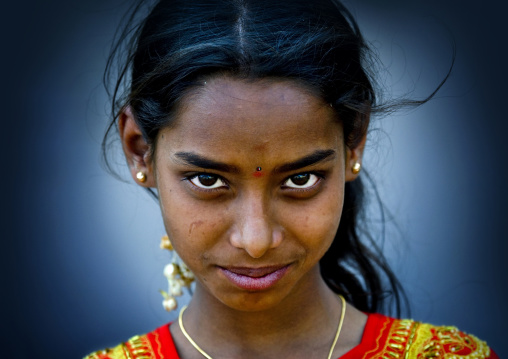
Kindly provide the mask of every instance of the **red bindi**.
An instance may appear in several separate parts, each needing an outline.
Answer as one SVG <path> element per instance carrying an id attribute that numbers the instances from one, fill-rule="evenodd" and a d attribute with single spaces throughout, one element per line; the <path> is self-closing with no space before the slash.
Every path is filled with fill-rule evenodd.
<path id="1" fill-rule="evenodd" d="M 253 176 L 256 177 L 262 177 L 264 175 L 262 171 L 262 168 L 261 167 L 257 167 L 256 170 L 257 171 L 253 173 Z"/>

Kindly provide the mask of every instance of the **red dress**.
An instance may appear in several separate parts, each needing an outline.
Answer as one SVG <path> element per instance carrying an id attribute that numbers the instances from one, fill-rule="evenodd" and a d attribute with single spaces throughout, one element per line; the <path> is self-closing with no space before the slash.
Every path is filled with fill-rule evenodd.
<path id="1" fill-rule="evenodd" d="M 369 314 L 363 335 L 361 343 L 344 355 L 339 359 L 379 359 L 390 358 L 413 359 L 436 358 L 459 359 L 500 359 L 483 341 L 472 335 L 465 334 L 454 327 L 444 326 L 435 326 L 410 320 L 400 320 L 377 314 Z M 136 336 L 112 349 L 108 349 L 90 354 L 84 359 L 180 359 L 167 324 L 149 333 L 141 336 Z"/>

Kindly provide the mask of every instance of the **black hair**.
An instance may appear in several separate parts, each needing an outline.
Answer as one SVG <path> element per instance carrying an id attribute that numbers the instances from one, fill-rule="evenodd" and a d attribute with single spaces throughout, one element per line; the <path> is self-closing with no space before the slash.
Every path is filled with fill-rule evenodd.
<path id="1" fill-rule="evenodd" d="M 371 113 L 387 112 L 402 106 L 420 105 L 430 99 L 444 82 L 446 78 L 428 98 L 421 101 L 404 100 L 390 105 L 377 103 L 373 70 L 373 55 L 366 43 L 353 16 L 338 0 L 296 0 L 284 1 L 262 0 L 161 0 L 151 7 L 147 15 L 143 15 L 143 2 L 135 4 L 117 37 L 105 71 L 106 88 L 109 79 L 114 78 L 112 97 L 112 120 L 103 141 L 103 151 L 107 151 L 110 133 L 116 128 L 116 119 L 125 106 L 129 105 L 145 139 L 153 152 L 159 131 L 170 124 L 176 116 L 179 102 L 186 93 L 201 86 L 207 77 L 224 75 L 242 79 L 260 79 L 271 78 L 295 81 L 309 88 L 335 109 L 337 121 L 342 123 L 346 147 L 355 148 L 366 133 Z M 367 312 L 381 311 L 389 293 L 393 294 L 398 316 L 404 294 L 400 284 L 371 236 L 360 235 L 360 217 L 364 208 L 364 181 L 368 176 L 364 173 L 354 181 L 346 183 L 343 214 L 333 243 L 320 262 L 321 275 L 332 290 L 343 295 L 360 310 Z M 136 23 L 137 16 L 143 18 Z M 120 61 L 116 67 L 115 59 Z"/>

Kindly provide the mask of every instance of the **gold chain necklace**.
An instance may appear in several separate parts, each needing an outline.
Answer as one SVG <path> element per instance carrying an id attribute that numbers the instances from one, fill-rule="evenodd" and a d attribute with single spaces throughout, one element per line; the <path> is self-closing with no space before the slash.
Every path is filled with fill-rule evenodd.
<path id="1" fill-rule="evenodd" d="M 178 320 L 179 326 L 182 332 L 187 339 L 194 348 L 207 359 L 214 359 L 209 355 L 197 345 L 187 332 L 184 327 L 182 317 L 183 317 L 183 313 L 188 306 L 184 306 L 180 311 Z M 342 303 L 342 309 L 337 331 L 333 342 L 328 355 L 327 359 L 331 359 L 332 355 L 340 334 L 344 319 L 345 315 L 346 307 L 346 302 L 342 295 L 339 295 Z"/>

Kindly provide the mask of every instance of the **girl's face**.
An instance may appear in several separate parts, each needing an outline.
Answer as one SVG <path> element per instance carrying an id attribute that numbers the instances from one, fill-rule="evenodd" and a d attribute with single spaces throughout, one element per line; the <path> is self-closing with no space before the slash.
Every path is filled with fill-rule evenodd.
<path id="1" fill-rule="evenodd" d="M 176 250 L 198 279 L 197 289 L 234 309 L 252 311 L 270 308 L 299 291 L 307 291 L 321 281 L 317 264 L 333 241 L 341 216 L 345 182 L 355 178 L 350 169 L 361 154 L 359 150 L 350 150 L 345 147 L 342 128 L 332 108 L 297 84 L 289 81 L 261 81 L 249 82 L 225 77 L 209 80 L 204 86 L 185 97 L 174 125 L 160 131 L 152 165 L 147 166 L 148 176 L 154 179 L 158 190 L 165 227 Z"/>

